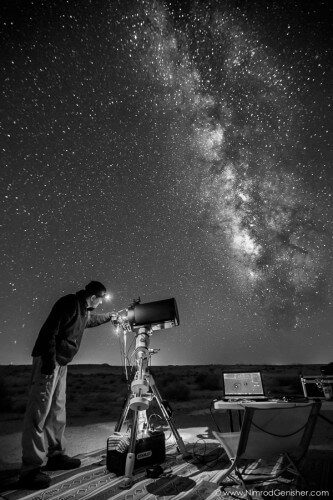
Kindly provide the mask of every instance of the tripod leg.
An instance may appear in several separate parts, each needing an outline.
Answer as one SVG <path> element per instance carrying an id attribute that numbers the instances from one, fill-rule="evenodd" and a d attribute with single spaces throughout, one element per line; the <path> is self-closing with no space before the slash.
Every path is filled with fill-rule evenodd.
<path id="1" fill-rule="evenodd" d="M 157 401 L 162 413 L 164 417 L 168 423 L 171 430 L 176 440 L 179 450 L 183 455 L 184 458 L 190 455 L 187 451 L 184 443 L 172 419 L 164 406 L 162 398 L 159 392 L 153 377 L 150 373 L 149 375 L 149 381 L 151 389 Z"/>
<path id="2" fill-rule="evenodd" d="M 126 399 L 123 405 L 120 416 L 115 426 L 114 432 L 121 432 L 122 427 L 127 416 L 129 409 L 131 397 L 131 392 L 129 391 Z"/>
<path id="3" fill-rule="evenodd" d="M 135 459 L 135 450 L 137 433 L 138 421 L 138 412 L 134 410 L 133 415 L 133 422 L 130 436 L 130 440 L 129 447 L 126 459 L 125 472 L 124 482 L 122 488 L 126 489 L 131 487 L 133 483 L 133 475 Z"/>

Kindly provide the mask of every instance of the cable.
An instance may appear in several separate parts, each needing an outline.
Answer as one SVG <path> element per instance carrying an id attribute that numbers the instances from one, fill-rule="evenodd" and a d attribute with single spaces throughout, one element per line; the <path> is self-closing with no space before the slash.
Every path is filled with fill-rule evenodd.
<path id="1" fill-rule="evenodd" d="M 269 435 L 276 437 L 281 437 L 281 438 L 285 437 L 289 437 L 295 435 L 301 431 L 307 426 L 307 422 L 301 427 L 296 430 L 296 431 L 286 434 L 278 434 L 271 432 L 267 431 L 253 422 L 253 420 L 251 420 L 251 424 L 256 428 L 262 432 Z"/>
<path id="2" fill-rule="evenodd" d="M 121 359 L 122 364 L 124 371 L 125 376 L 127 381 L 128 381 L 127 364 L 127 357 L 125 351 L 124 345 L 125 345 L 123 338 L 120 334 L 119 331 L 120 329 L 118 325 L 117 330 L 117 334 Z M 125 335 L 125 333 L 123 330 L 123 334 Z"/>
<path id="3" fill-rule="evenodd" d="M 151 426 L 150 421 L 152 417 L 157 417 L 161 420 L 163 420 L 163 417 L 157 413 L 152 413 L 148 418 L 148 428 L 152 427 Z"/>
<path id="4" fill-rule="evenodd" d="M 222 456 L 225 455 L 225 451 L 220 444 L 213 450 L 207 451 L 207 442 L 203 438 L 199 438 L 193 445 L 193 449 L 192 454 L 195 459 L 199 462 L 203 464 L 208 466 L 209 468 L 213 468 Z M 204 449 L 203 453 L 199 453 L 194 450 L 199 444 L 201 441 L 204 445 Z M 212 453 L 212 451 L 215 451 L 215 457 Z"/>

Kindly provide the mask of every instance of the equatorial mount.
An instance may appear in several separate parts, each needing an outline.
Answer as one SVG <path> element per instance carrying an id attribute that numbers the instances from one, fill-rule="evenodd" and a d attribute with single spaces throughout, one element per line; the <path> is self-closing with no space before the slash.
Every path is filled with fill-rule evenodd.
<path id="1" fill-rule="evenodd" d="M 149 383 L 147 379 L 147 370 L 151 354 L 149 351 L 149 347 L 151 331 L 146 327 L 141 327 L 136 334 L 136 346 L 134 354 L 137 366 L 137 369 L 135 377 L 131 384 L 131 388 L 133 396 L 130 402 L 129 408 L 134 411 L 144 411 L 148 409 L 150 404 L 150 400 L 147 396 L 149 389 Z"/>

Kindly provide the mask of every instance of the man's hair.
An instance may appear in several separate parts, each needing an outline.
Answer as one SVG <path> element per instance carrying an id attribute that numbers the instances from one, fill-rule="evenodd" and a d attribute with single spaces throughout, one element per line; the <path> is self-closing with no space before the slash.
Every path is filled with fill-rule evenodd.
<path id="1" fill-rule="evenodd" d="M 101 283 L 97 281 L 92 281 L 86 285 L 85 288 L 86 292 L 90 295 L 102 296 L 105 295 L 106 291 L 106 290 L 105 286 Z"/>

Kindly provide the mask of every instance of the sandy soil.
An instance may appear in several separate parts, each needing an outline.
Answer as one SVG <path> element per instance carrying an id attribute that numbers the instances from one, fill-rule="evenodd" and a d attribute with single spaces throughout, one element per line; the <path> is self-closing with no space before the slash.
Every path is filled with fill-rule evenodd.
<path id="1" fill-rule="evenodd" d="M 87 419 L 75 419 L 68 425 L 66 430 L 67 446 L 67 453 L 72 456 L 79 455 L 106 448 L 107 437 L 113 433 L 116 421 L 102 421 Z M 199 410 L 186 414 L 177 414 L 174 419 L 177 428 L 185 444 L 192 447 L 198 444 L 209 443 L 214 440 L 212 432 L 216 427 L 208 410 Z M 20 443 L 21 435 L 21 429 L 16 428 L 15 432 L 11 432 L 12 421 L 2 421 L 2 435 L 0 437 L 0 470 L 18 469 L 20 467 L 21 447 Z M 318 419 L 317 425 L 311 442 L 310 449 L 323 450 L 333 450 L 333 426 L 322 419 Z M 221 427 L 227 430 L 228 426 L 226 415 L 219 413 L 214 415 Z M 174 442 L 174 438 L 169 428 L 164 426 L 167 442 Z M 332 419 L 333 415 L 332 412 L 323 414 Z M 21 423 L 16 422 L 16 427 Z M 122 430 L 127 430 L 125 425 Z"/>

